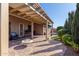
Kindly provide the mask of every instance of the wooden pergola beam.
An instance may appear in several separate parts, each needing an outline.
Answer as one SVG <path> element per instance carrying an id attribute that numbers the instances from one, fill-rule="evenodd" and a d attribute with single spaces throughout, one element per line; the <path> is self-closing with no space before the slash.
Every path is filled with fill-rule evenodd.
<path id="1" fill-rule="evenodd" d="M 13 14 L 10 13 L 9 15 L 14 16 L 18 18 L 26 20 L 31 22 L 31 20 L 29 20 L 23 17 Z"/>
<path id="2" fill-rule="evenodd" d="M 23 17 L 13 14 L 9 13 L 9 15 L 14 16 L 18 18 L 26 20 L 30 22 L 38 23 L 41 24 L 39 22 L 35 21 L 36 20 L 32 18 L 34 17 L 26 16 L 21 16 Z"/>
<path id="3" fill-rule="evenodd" d="M 34 14 L 32 13 L 36 14 L 35 13 L 32 9 L 32 11 L 25 13 L 28 14 Z"/>
<path id="4" fill-rule="evenodd" d="M 35 12 L 35 10 L 31 7 L 27 5 L 24 5 L 25 6 L 28 7 L 29 9 L 28 11 L 31 10 L 30 12 L 25 11 L 28 9 L 26 8 L 26 10 L 24 11 L 23 10 L 21 11 L 21 9 L 19 9 L 20 7 L 23 6 L 23 5 L 20 5 L 20 6 L 14 9 L 13 10 L 17 10 L 20 11 L 20 13 L 17 13 L 17 16 L 20 16 L 23 15 L 22 17 L 24 17 L 24 18 L 29 18 L 28 16 L 30 15 L 31 17 L 35 17 L 36 18 L 36 17 L 39 17 L 39 19 L 42 18 L 43 20 L 45 19 L 45 20 L 48 20 L 44 17 L 39 12 Z M 26 14 L 26 15 L 23 15 L 23 14 Z M 33 13 L 34 11 L 35 13 Z M 14 12 L 16 12 L 14 11 Z M 31 11 L 33 11 L 31 12 Z M 25 9 L 25 8 L 24 8 Z M 12 11 L 12 10 L 11 11 Z"/>
<path id="5" fill-rule="evenodd" d="M 13 12 L 17 10 L 28 6 L 25 5 L 20 5 L 22 6 L 19 6 L 9 11 L 12 12 Z M 11 7 L 11 6 L 10 5 L 10 7 Z"/>
<path id="6" fill-rule="evenodd" d="M 14 14 L 18 15 L 16 14 L 22 13 L 20 11 L 16 10 L 15 12 L 10 12 L 10 13 Z"/>
<path id="7" fill-rule="evenodd" d="M 25 15 L 22 17 L 26 18 L 31 17 L 29 15 Z"/>
<path id="8" fill-rule="evenodd" d="M 25 13 L 33 11 L 29 9 L 30 10 L 23 11 L 17 15 L 25 14 L 23 13 Z"/>
<path id="9" fill-rule="evenodd" d="M 32 10 L 31 12 L 21 12 L 16 15 L 21 16 L 24 15 L 23 17 L 27 17 L 30 16 L 30 17 L 39 17 L 40 16 L 33 12 Z M 25 14 L 25 15 L 24 15 Z"/>
<path id="10" fill-rule="evenodd" d="M 39 17 L 39 15 L 31 15 L 31 17 Z"/>

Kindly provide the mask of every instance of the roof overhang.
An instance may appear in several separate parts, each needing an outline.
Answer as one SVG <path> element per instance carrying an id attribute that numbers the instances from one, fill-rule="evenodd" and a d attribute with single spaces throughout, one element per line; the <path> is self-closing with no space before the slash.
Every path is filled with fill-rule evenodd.
<path id="1" fill-rule="evenodd" d="M 42 15 L 42 14 L 37 11 L 35 10 L 37 9 L 35 9 L 31 6 L 29 4 L 19 3 L 10 3 L 9 6 L 9 15 L 15 16 L 20 18 L 23 19 L 30 21 L 32 21 L 36 23 L 43 24 L 47 23 L 46 22 L 47 19 L 50 24 L 51 23 L 53 22 L 50 21 L 43 16 Z M 40 12 L 42 12 L 42 9 L 40 9 Z M 40 6 L 35 6 L 38 7 Z"/>

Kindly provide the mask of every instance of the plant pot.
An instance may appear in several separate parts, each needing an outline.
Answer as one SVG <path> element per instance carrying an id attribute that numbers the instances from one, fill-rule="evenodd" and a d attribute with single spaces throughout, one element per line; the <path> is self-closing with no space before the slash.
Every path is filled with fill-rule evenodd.
<path id="1" fill-rule="evenodd" d="M 79 53 L 79 48 L 73 48 L 76 53 Z"/>

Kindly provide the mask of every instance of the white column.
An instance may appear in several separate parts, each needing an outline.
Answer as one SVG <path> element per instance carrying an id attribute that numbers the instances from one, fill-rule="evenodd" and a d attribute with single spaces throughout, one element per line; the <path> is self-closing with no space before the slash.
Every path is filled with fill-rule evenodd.
<path id="1" fill-rule="evenodd" d="M 31 37 L 33 40 L 34 33 L 33 35 L 34 31 L 34 24 L 35 23 L 31 22 Z"/>
<path id="2" fill-rule="evenodd" d="M 9 11 L 8 7 L 8 3 L 1 3 L 0 6 L 1 11 L 0 12 L 0 55 L 4 56 L 7 55 L 8 55 L 8 50 L 9 40 L 8 42 L 9 38 L 9 17 L 8 19 L 9 15 L 8 12 L 9 14 L 8 9 Z"/>
<path id="3" fill-rule="evenodd" d="M 46 21 L 46 39 L 48 39 L 48 21 Z"/>

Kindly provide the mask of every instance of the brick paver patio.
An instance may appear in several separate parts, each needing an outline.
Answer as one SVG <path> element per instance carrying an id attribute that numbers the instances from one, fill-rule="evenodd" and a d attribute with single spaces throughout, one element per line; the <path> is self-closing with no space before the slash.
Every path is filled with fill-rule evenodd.
<path id="1" fill-rule="evenodd" d="M 32 43 L 31 41 L 30 43 L 29 39 L 23 40 L 27 43 L 22 43 L 22 40 L 16 40 L 10 41 L 9 54 L 11 56 L 16 56 L 14 55 L 19 56 L 62 56 L 64 53 L 66 49 L 66 46 L 64 45 L 60 42 L 52 40 L 45 40 L 43 36 L 41 36 L 34 38 Z"/>

